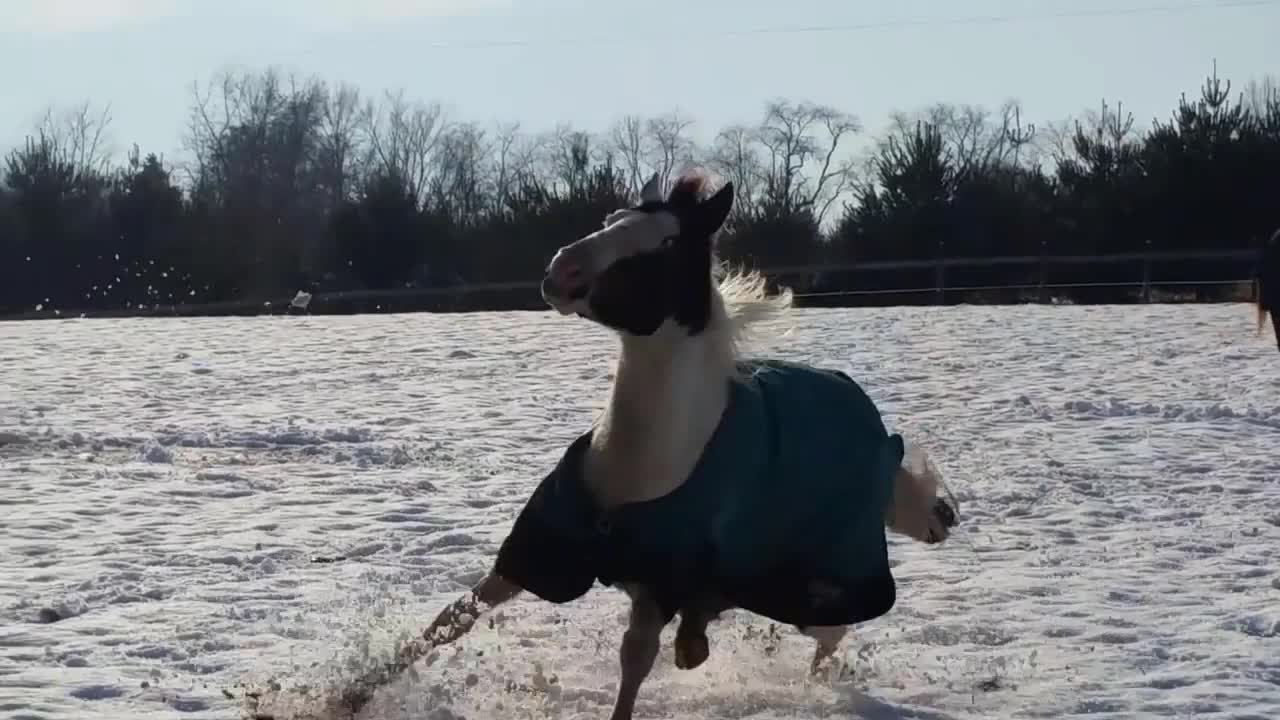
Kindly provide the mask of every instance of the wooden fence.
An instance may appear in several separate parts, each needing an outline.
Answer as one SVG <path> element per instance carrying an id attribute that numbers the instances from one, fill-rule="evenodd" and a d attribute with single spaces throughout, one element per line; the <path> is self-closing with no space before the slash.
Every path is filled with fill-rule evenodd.
<path id="1" fill-rule="evenodd" d="M 944 304 L 951 302 L 1049 302 L 1059 295 L 1097 291 L 1098 302 L 1147 302 L 1174 299 L 1252 301 L 1253 282 L 1260 253 L 1252 250 L 1155 252 L 1100 255 L 1014 256 L 934 259 L 906 261 L 800 265 L 763 269 L 771 281 L 792 286 L 799 305 Z M 538 280 L 419 288 L 322 292 L 313 294 L 305 311 L 314 314 L 349 314 L 375 312 L 430 312 L 543 309 Z M 84 310 L 40 309 L 0 318 L 4 320 L 80 317 L 190 316 L 237 316 L 291 313 L 291 297 L 265 300 Z M 973 283 L 972 277 L 996 269 L 1002 277 L 1019 276 L 1024 282 Z M 1235 285 L 1236 292 L 1224 297 L 1221 289 Z M 1159 272 L 1172 265 L 1180 266 L 1177 273 Z M 1189 297 L 1176 299 L 1180 289 Z M 1116 290 L 1126 291 L 1122 300 Z M 1069 279 L 1054 279 L 1066 273 Z"/>
<path id="2" fill-rule="evenodd" d="M 996 291 L 1010 291 L 1022 301 L 1049 302 L 1055 290 L 1132 289 L 1136 301 L 1151 302 L 1157 291 L 1163 291 L 1166 298 L 1179 288 L 1196 291 L 1237 285 L 1251 302 L 1254 290 L 1253 281 L 1260 255 L 1254 250 L 1119 253 L 1104 255 L 1063 255 L 944 258 L 924 260 L 779 267 L 765 272 L 773 279 L 842 275 L 865 279 L 876 274 L 888 276 L 914 270 L 916 278 L 927 276 L 929 281 L 878 288 L 854 281 L 851 286 L 824 291 L 821 280 L 796 293 L 801 299 L 838 298 L 885 295 L 899 297 L 915 295 L 922 301 L 934 304 L 945 304 L 949 298 L 964 298 Z M 958 276 L 975 274 L 967 271 L 999 268 L 1022 276 L 1026 282 L 975 283 Z M 1177 272 L 1158 272 L 1173 265 L 1181 265 Z M 1055 280 L 1055 275 L 1070 275 L 1070 280 Z M 1093 274 L 1093 278 L 1081 279 L 1082 274 Z"/>

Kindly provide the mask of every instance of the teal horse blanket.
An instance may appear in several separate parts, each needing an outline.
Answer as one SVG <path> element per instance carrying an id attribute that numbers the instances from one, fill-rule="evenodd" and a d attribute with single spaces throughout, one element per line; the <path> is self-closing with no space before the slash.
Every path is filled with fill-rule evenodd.
<path id="1" fill-rule="evenodd" d="M 583 596 L 598 579 L 605 586 L 638 581 L 653 588 L 668 619 L 709 591 L 748 611 L 796 626 L 852 624 L 884 615 L 895 603 L 895 586 L 888 562 L 884 513 L 892 498 L 894 476 L 905 452 L 901 436 L 887 433 L 877 408 L 860 386 L 844 373 L 776 360 L 744 361 L 742 377 L 731 380 L 731 395 L 726 411 L 687 482 L 669 494 L 650 501 L 631 503 L 606 511 L 596 506 L 585 487 L 581 470 L 592 432 L 580 435 L 534 491 L 499 550 L 495 572 L 544 600 L 562 604 Z"/>

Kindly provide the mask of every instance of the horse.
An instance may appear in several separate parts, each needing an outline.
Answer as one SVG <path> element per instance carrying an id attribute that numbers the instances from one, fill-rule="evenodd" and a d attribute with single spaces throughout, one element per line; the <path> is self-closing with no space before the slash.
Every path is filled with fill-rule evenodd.
<path id="1" fill-rule="evenodd" d="M 941 544 L 957 523 L 957 507 L 925 452 L 911 453 L 901 435 L 887 433 L 875 404 L 846 373 L 776 360 L 742 359 L 739 347 L 757 322 L 782 316 L 793 304 L 790 290 L 770 294 L 759 272 L 724 272 L 713 245 L 733 206 L 732 182 L 709 194 L 706 174 L 692 170 L 679 176 L 664 198 L 656 173 L 642 188 L 639 203 L 607 214 L 601 229 L 558 249 L 545 271 L 540 293 L 551 308 L 565 316 L 576 315 L 615 331 L 621 346 L 606 407 L 590 430 L 573 441 L 554 470 L 536 487 L 502 543 L 490 571 L 465 594 L 443 609 L 421 636 L 403 649 L 382 679 L 468 632 L 484 613 L 526 592 L 553 603 L 569 603 L 599 583 L 620 588 L 630 597 L 630 620 L 619 645 L 620 678 L 611 718 L 631 720 L 641 685 L 655 664 L 662 629 L 680 615 L 674 648 L 677 667 L 695 669 L 709 657 L 708 624 L 728 610 L 740 608 L 795 627 L 816 641 L 811 673 L 835 653 L 849 626 L 887 614 L 897 600 L 888 560 L 886 528 L 923 543 Z M 372 693 L 368 683 L 345 698 L 346 707 L 356 710 Z"/>
<path id="2" fill-rule="evenodd" d="M 1263 249 L 1256 286 L 1257 331 L 1259 335 L 1263 332 L 1267 315 L 1270 314 L 1277 345 L 1280 349 L 1280 230 L 1276 230 Z"/>

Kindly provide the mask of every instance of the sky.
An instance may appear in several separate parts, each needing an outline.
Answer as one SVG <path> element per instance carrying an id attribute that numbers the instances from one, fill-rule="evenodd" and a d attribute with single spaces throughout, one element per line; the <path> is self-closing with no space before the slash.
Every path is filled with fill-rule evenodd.
<path id="1" fill-rule="evenodd" d="M 560 121 L 595 132 L 630 112 L 651 115 L 677 109 L 697 120 L 695 132 L 705 140 L 725 124 L 758 122 L 765 102 L 775 98 L 824 103 L 854 114 L 874 134 L 892 113 L 941 101 L 995 106 L 1014 98 L 1022 103 L 1024 120 L 1042 125 L 1119 99 L 1141 125 L 1169 117 L 1181 93 L 1195 95 L 1216 60 L 1219 74 L 1241 87 L 1249 79 L 1280 73 L 1280 0 L 785 0 L 207 0 L 0 0 L 0 61 L 5 85 L 0 101 L 0 149 L 20 142 L 47 108 L 88 102 L 111 111 L 111 145 L 121 154 L 134 143 L 170 158 L 178 158 L 194 82 L 205 86 L 218 71 L 271 67 L 357 86 L 370 95 L 402 89 L 411 98 L 442 102 L 452 117 L 486 123 L 516 120 L 530 130 L 550 129 Z"/>

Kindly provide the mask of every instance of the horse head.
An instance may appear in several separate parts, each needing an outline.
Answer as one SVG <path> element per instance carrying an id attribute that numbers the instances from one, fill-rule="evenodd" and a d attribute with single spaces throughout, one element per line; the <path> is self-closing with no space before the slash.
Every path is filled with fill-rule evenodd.
<path id="1" fill-rule="evenodd" d="M 669 321 L 695 335 L 706 329 L 712 313 L 714 238 L 725 222 L 732 208 L 734 189 L 730 182 L 705 198 L 706 177 L 697 173 L 687 173 L 679 177 L 666 197 L 662 195 L 659 176 L 655 173 L 642 188 L 639 204 L 610 213 L 599 230 L 560 248 L 549 263 L 541 285 L 542 299 L 562 314 L 576 314 L 627 335 L 651 336 Z"/>

